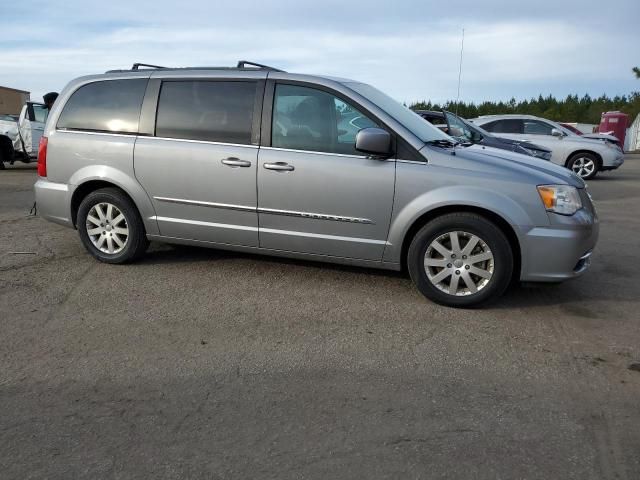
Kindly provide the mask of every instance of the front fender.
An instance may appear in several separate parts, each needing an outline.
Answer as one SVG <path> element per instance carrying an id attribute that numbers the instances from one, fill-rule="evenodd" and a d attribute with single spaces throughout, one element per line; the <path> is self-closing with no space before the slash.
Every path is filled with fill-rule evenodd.
<path id="1" fill-rule="evenodd" d="M 402 247 L 405 238 L 409 230 L 422 216 L 443 208 L 459 207 L 463 210 L 468 207 L 486 210 L 501 217 L 505 221 L 512 226 L 519 240 L 522 234 L 527 232 L 535 225 L 548 225 L 548 218 L 545 211 L 538 205 L 532 211 L 538 213 L 531 216 L 523 206 L 523 199 L 519 198 L 517 202 L 507 194 L 483 187 L 456 185 L 450 185 L 432 189 L 420 195 L 405 203 L 401 201 L 395 203 L 388 238 L 388 244 L 384 254 L 384 262 L 401 263 Z"/>
<path id="2" fill-rule="evenodd" d="M 158 235 L 159 231 L 157 223 L 155 219 L 156 214 L 152 203 L 149 197 L 137 180 L 121 170 L 105 165 L 91 165 L 82 168 L 73 173 L 69 180 L 70 188 L 70 199 L 78 187 L 90 181 L 103 181 L 114 185 L 120 188 L 129 195 L 138 209 L 144 223 L 147 234 L 152 235 Z"/>

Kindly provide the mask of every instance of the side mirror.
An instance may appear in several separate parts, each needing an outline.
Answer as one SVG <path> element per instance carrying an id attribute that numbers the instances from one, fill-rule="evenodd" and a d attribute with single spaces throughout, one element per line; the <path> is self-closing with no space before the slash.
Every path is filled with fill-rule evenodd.
<path id="1" fill-rule="evenodd" d="M 371 127 L 362 129 L 356 134 L 355 143 L 355 149 L 361 152 L 375 156 L 388 157 L 391 152 L 391 137 L 389 133 L 383 129 Z"/>
<path id="2" fill-rule="evenodd" d="M 553 128 L 551 131 L 551 135 L 555 137 L 563 137 L 564 135 L 559 129 Z"/>

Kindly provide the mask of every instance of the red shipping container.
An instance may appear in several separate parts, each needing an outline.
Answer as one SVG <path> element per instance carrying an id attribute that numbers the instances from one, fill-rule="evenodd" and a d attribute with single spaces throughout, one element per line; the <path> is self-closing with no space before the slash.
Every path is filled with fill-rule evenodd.
<path id="1" fill-rule="evenodd" d="M 620 140 L 621 145 L 624 145 L 628 123 L 628 115 L 617 111 L 610 112 L 606 112 L 601 115 L 601 121 L 597 132 L 605 134 L 611 132 L 614 136 Z"/>

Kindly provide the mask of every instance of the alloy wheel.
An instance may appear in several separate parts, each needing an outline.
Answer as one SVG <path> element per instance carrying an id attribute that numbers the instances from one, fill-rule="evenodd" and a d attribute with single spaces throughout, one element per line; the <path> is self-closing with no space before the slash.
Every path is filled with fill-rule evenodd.
<path id="1" fill-rule="evenodd" d="M 86 230 L 90 240 L 95 247 L 103 253 L 112 254 L 120 253 L 126 246 L 129 236 L 129 230 L 127 220 L 124 214 L 114 205 L 110 203 L 103 202 L 95 204 L 90 210 L 87 216 L 86 223 Z"/>
<path id="2" fill-rule="evenodd" d="M 573 172 L 582 178 L 588 177 L 594 172 L 596 167 L 595 163 L 592 158 L 584 157 L 579 157 L 574 160 L 571 167 Z"/>
<path id="3" fill-rule="evenodd" d="M 494 274 L 494 257 L 486 242 L 476 235 L 462 231 L 452 231 L 440 235 L 429 244 L 424 257 L 424 269 L 430 282 L 438 289 L 448 294 L 456 296 L 463 296 L 475 294 L 487 286 Z"/>

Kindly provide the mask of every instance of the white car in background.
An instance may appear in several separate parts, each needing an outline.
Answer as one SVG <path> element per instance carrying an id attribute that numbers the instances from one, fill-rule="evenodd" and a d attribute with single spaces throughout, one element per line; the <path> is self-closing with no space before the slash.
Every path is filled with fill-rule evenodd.
<path id="1" fill-rule="evenodd" d="M 620 147 L 610 142 L 587 138 L 577 135 L 568 129 L 557 123 L 546 119 L 530 115 L 508 114 L 510 115 L 493 115 L 483 116 L 470 120 L 484 129 L 503 137 L 534 143 L 549 148 L 552 152 L 551 161 L 568 168 L 585 180 L 593 178 L 599 171 L 618 169 L 624 163 L 624 153 Z"/>
<path id="2" fill-rule="evenodd" d="M 37 157 L 39 141 L 42 135 L 48 114 L 48 110 L 44 104 L 35 102 L 27 102 L 23 107 L 19 116 L 11 115 L 0 115 L 0 170 L 4 169 L 5 163 L 12 164 L 16 160 L 28 163 Z"/>

